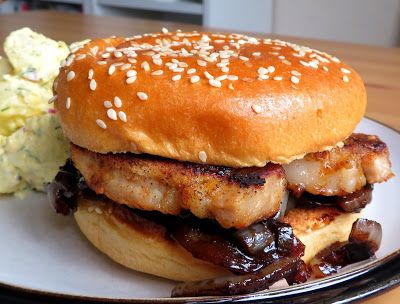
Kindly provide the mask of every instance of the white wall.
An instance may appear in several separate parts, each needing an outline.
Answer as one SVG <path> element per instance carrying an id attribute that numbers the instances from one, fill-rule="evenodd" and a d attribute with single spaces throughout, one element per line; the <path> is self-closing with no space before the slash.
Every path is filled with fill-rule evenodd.
<path id="1" fill-rule="evenodd" d="M 312 38 L 317 38 L 342 41 L 389 46 L 399 45 L 400 31 L 400 0 L 274 0 L 274 20 L 272 29 L 274 33 L 288 35 Z"/>
<path id="2" fill-rule="evenodd" d="M 272 22 L 273 0 L 203 0 L 203 25 L 224 29 L 254 32 L 271 32 L 272 28 Z"/>

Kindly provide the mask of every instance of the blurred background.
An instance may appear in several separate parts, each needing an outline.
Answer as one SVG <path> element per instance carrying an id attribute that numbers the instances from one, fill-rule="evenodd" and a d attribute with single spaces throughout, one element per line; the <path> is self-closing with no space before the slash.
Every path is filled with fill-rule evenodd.
<path id="1" fill-rule="evenodd" d="M 151 19 L 166 20 L 197 24 L 224 29 L 277 34 L 309 38 L 326 39 L 330 40 L 391 47 L 400 45 L 400 0 L 264 0 L 60 0 L 33 0 L 29 1 L 17 0 L 0 0 L 0 14 L 5 14 L 23 10 L 47 9 L 95 15 L 117 15 Z"/>

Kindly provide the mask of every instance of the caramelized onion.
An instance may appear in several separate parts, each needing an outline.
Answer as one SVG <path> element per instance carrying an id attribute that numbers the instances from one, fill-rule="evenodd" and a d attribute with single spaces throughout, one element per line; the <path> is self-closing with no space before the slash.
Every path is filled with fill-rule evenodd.
<path id="1" fill-rule="evenodd" d="M 265 223 L 258 223 L 252 225 L 247 228 L 236 231 L 234 235 L 245 252 L 251 255 L 256 255 L 262 253 L 260 252 L 268 253 L 276 250 L 275 241 L 275 234 L 269 229 Z"/>
<path id="2" fill-rule="evenodd" d="M 171 297 L 202 296 L 212 296 L 233 295 L 250 293 L 265 289 L 281 279 L 288 277 L 294 272 L 295 272 L 300 259 L 286 257 L 275 261 L 259 271 L 251 274 L 232 276 L 193 282 L 179 283 L 172 291 Z"/>
<path id="3" fill-rule="evenodd" d="M 335 243 L 321 251 L 314 257 L 310 263 L 310 266 L 315 277 L 320 278 L 337 272 L 341 267 L 370 258 L 379 249 L 382 236 L 382 232 L 381 225 L 375 221 L 364 219 L 359 219 L 353 223 L 348 242 Z"/>
<path id="4" fill-rule="evenodd" d="M 372 198 L 372 194 L 373 186 L 368 184 L 365 187 L 360 190 L 350 194 L 344 196 L 338 197 L 337 198 L 337 203 L 343 211 L 350 213 L 351 212 L 360 212 L 367 204 L 371 202 Z"/>
<path id="5" fill-rule="evenodd" d="M 219 234 L 205 231 L 199 227 L 182 221 L 183 222 L 177 224 L 171 232 L 171 236 L 183 247 L 191 253 L 196 258 L 207 261 L 226 268 L 235 273 L 247 273 L 256 271 L 263 267 L 263 263 L 258 261 L 251 257 L 246 255 L 237 248 L 234 243 Z"/>
<path id="6" fill-rule="evenodd" d="M 342 210 L 349 213 L 354 212 L 360 212 L 367 204 L 371 202 L 372 198 L 372 194 L 373 186 L 368 184 L 361 189 L 353 193 L 347 194 L 343 196 L 333 196 L 313 195 L 309 193 L 305 192 L 299 199 L 298 197 L 297 203 L 303 207 L 314 208 L 314 207 L 325 206 L 339 207 Z"/>
<path id="7" fill-rule="evenodd" d="M 382 235 L 382 228 L 380 224 L 375 221 L 366 219 L 359 219 L 353 223 L 351 232 L 349 236 L 349 242 L 355 244 L 366 247 L 366 250 L 368 250 L 370 255 L 374 254 L 379 248 L 381 243 Z"/>
<path id="8" fill-rule="evenodd" d="M 75 211 L 77 207 L 76 201 L 79 190 L 78 186 L 80 177 L 79 173 L 73 165 L 71 160 L 68 160 L 64 166 L 60 168 L 60 170 L 57 174 L 53 181 L 48 185 L 47 190 L 48 199 L 52 205 L 56 212 L 65 215 L 69 215 Z"/>

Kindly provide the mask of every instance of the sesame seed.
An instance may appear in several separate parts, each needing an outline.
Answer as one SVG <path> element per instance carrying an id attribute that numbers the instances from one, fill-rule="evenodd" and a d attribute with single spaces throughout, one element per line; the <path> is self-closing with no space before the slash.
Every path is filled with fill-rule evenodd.
<path id="1" fill-rule="evenodd" d="M 252 105 L 251 107 L 253 111 L 257 114 L 261 113 L 262 111 L 262 107 L 258 105 Z"/>
<path id="2" fill-rule="evenodd" d="M 272 78 L 275 79 L 273 80 L 279 81 L 283 79 L 284 78 L 280 76 L 276 76 Z"/>
<path id="3" fill-rule="evenodd" d="M 118 108 L 120 108 L 122 105 L 122 100 L 117 96 L 115 96 L 114 99 L 114 105 Z"/>
<path id="4" fill-rule="evenodd" d="M 215 78 L 215 79 L 219 81 L 222 81 L 227 79 L 227 75 L 222 75 Z"/>
<path id="5" fill-rule="evenodd" d="M 192 84 L 193 83 L 197 83 L 200 79 L 201 78 L 197 75 L 193 75 L 195 76 L 191 76 L 190 80 Z"/>
<path id="6" fill-rule="evenodd" d="M 330 69 L 326 66 L 324 66 L 322 67 L 324 71 L 328 72 L 329 70 Z"/>
<path id="7" fill-rule="evenodd" d="M 172 78 L 172 81 L 177 81 L 181 79 L 181 75 L 179 73 L 178 75 L 174 75 Z"/>
<path id="8" fill-rule="evenodd" d="M 309 67 L 310 66 L 309 63 L 304 61 L 300 60 L 300 63 L 304 66 Z"/>
<path id="9" fill-rule="evenodd" d="M 95 80 L 93 79 L 91 79 L 89 87 L 91 88 L 89 89 L 93 91 L 96 90 L 97 86 L 97 84 Z"/>
<path id="10" fill-rule="evenodd" d="M 70 109 L 71 103 L 71 98 L 69 97 L 67 97 L 65 107 L 67 108 L 65 109 Z"/>
<path id="11" fill-rule="evenodd" d="M 236 75 L 229 75 L 228 74 L 227 79 L 231 81 L 235 81 L 239 79 L 240 78 Z"/>
<path id="12" fill-rule="evenodd" d="M 85 58 L 86 58 L 86 54 L 81 54 L 77 56 L 75 60 L 78 60 L 76 61 L 81 60 Z"/>
<path id="13" fill-rule="evenodd" d="M 342 78 L 344 82 L 347 82 L 345 83 L 349 82 L 349 77 L 346 75 L 345 74 Z"/>
<path id="14" fill-rule="evenodd" d="M 110 108 L 112 107 L 112 103 L 109 101 L 104 101 L 103 105 L 105 106 L 103 107 Z"/>
<path id="15" fill-rule="evenodd" d="M 285 56 L 281 55 L 277 57 L 279 58 L 277 59 L 284 60 L 285 58 Z"/>
<path id="16" fill-rule="evenodd" d="M 316 62 L 312 61 L 310 63 L 309 61 L 309 66 L 315 69 L 319 68 L 318 67 L 318 64 Z"/>
<path id="17" fill-rule="evenodd" d="M 91 207 L 87 207 L 89 208 L 87 209 L 89 213 L 92 213 L 94 210 L 94 206 L 89 206 Z"/>
<path id="18" fill-rule="evenodd" d="M 232 83 L 229 83 L 228 87 L 230 90 L 234 90 L 234 87 Z"/>
<path id="19" fill-rule="evenodd" d="M 207 65 L 206 61 L 201 60 L 197 60 L 197 64 L 200 66 L 205 67 Z"/>
<path id="20" fill-rule="evenodd" d="M 301 76 L 301 73 L 295 70 L 292 70 L 291 73 L 292 75 L 297 76 Z"/>
<path id="21" fill-rule="evenodd" d="M 136 64 L 137 62 L 137 60 L 133 58 L 128 58 L 128 61 L 133 64 Z"/>
<path id="22" fill-rule="evenodd" d="M 162 66 L 163 60 L 161 58 L 153 58 L 153 63 L 160 66 L 161 64 Z"/>
<path id="23" fill-rule="evenodd" d="M 239 56 L 239 59 L 243 61 L 247 61 L 250 59 L 247 57 L 243 56 Z"/>
<path id="24" fill-rule="evenodd" d="M 137 71 L 135 70 L 130 70 L 126 72 L 126 77 L 129 77 L 127 78 L 132 77 L 133 77 L 137 75 Z"/>
<path id="25" fill-rule="evenodd" d="M 115 47 L 107 47 L 104 49 L 108 52 L 113 52 L 115 49 Z"/>
<path id="26" fill-rule="evenodd" d="M 351 71 L 345 68 L 341 68 L 341 71 L 346 74 L 350 74 L 351 72 Z"/>
<path id="27" fill-rule="evenodd" d="M 207 79 L 214 79 L 214 75 L 213 77 L 207 70 L 206 72 L 205 70 L 204 75 Z"/>
<path id="28" fill-rule="evenodd" d="M 98 66 L 99 65 L 104 65 L 108 63 L 105 61 L 97 61 Z"/>
<path id="29" fill-rule="evenodd" d="M 163 70 L 155 70 L 157 71 L 153 71 L 151 74 L 151 75 L 156 76 L 162 75 L 163 74 Z"/>
<path id="30" fill-rule="evenodd" d="M 179 62 L 178 65 L 179 67 L 184 68 L 188 67 L 188 64 L 185 62 Z"/>
<path id="31" fill-rule="evenodd" d="M 115 53 L 114 51 L 114 56 L 117 58 L 119 58 L 123 56 L 122 52 L 118 51 L 116 51 Z"/>
<path id="32" fill-rule="evenodd" d="M 74 57 L 74 55 L 70 55 L 67 59 L 66 62 L 66 66 L 69 66 L 73 63 L 75 55 Z"/>
<path id="33" fill-rule="evenodd" d="M 130 68 L 131 66 L 131 64 L 129 63 L 125 63 L 127 64 L 123 64 L 121 67 L 121 70 L 126 70 Z"/>
<path id="34" fill-rule="evenodd" d="M 209 79 L 209 84 L 214 87 L 219 88 L 223 85 L 222 84 L 219 80 L 213 79 Z"/>
<path id="35" fill-rule="evenodd" d="M 103 53 L 101 57 L 105 59 L 110 57 L 110 53 Z"/>
<path id="36" fill-rule="evenodd" d="M 75 72 L 73 71 L 69 71 L 67 75 L 67 82 L 68 82 L 75 78 Z"/>
<path id="37" fill-rule="evenodd" d="M 187 74 L 192 74 L 196 72 L 196 69 L 195 68 L 191 68 L 187 70 Z"/>
<path id="38" fill-rule="evenodd" d="M 92 79 L 94 74 L 94 73 L 93 69 L 89 69 L 88 74 L 88 79 Z"/>
<path id="39" fill-rule="evenodd" d="M 144 101 L 148 99 L 148 95 L 146 93 L 142 92 L 137 92 L 137 96 L 140 100 Z"/>
<path id="40" fill-rule="evenodd" d="M 110 119 L 115 120 L 117 120 L 117 115 L 115 110 L 113 109 L 108 109 L 107 111 L 107 115 Z"/>
<path id="41" fill-rule="evenodd" d="M 165 34 L 169 33 L 168 32 L 168 29 L 164 27 L 162 29 L 162 33 Z"/>
<path id="42" fill-rule="evenodd" d="M 275 67 L 273 66 L 269 66 L 268 69 L 269 73 L 274 73 L 275 71 Z"/>
<path id="43" fill-rule="evenodd" d="M 254 52 L 253 51 L 252 56 L 256 57 L 261 56 L 261 52 Z"/>
<path id="44" fill-rule="evenodd" d="M 338 63 L 340 63 L 340 60 L 336 57 L 331 57 L 331 59 L 330 57 L 331 61 Z"/>
<path id="45" fill-rule="evenodd" d="M 299 83 L 300 79 L 297 77 L 293 75 L 290 79 L 292 83 L 297 84 Z"/>
<path id="46" fill-rule="evenodd" d="M 223 66 L 221 69 L 222 72 L 227 73 L 229 72 L 229 68 L 227 66 Z"/>
<path id="47" fill-rule="evenodd" d="M 107 128 L 107 126 L 103 120 L 98 119 L 97 118 L 96 123 L 100 128 L 105 129 Z"/>
<path id="48" fill-rule="evenodd" d="M 110 65 L 109 69 L 108 70 L 108 74 L 111 75 L 115 72 L 116 69 L 114 65 Z"/>
<path id="49" fill-rule="evenodd" d="M 259 67 L 261 68 L 258 68 L 257 72 L 259 72 L 257 73 L 263 75 L 268 73 L 269 71 L 270 70 L 263 67 Z"/>
<path id="50" fill-rule="evenodd" d="M 136 76 L 134 76 L 127 78 L 126 81 L 127 84 L 131 84 L 135 82 L 137 78 Z"/>
<path id="51" fill-rule="evenodd" d="M 141 67 L 144 71 L 148 72 L 146 71 L 150 71 L 150 66 L 148 62 L 147 61 L 143 61 L 145 62 L 142 62 Z"/>
<path id="52" fill-rule="evenodd" d="M 90 52 L 93 57 L 96 56 L 99 48 L 98 46 L 93 46 L 95 47 L 90 48 Z"/>
<path id="53" fill-rule="evenodd" d="M 98 214 L 102 214 L 103 213 L 101 209 L 98 207 L 97 207 L 93 210 Z"/>
<path id="54" fill-rule="evenodd" d="M 178 68 L 173 69 L 173 72 L 178 73 L 185 71 L 184 70 L 184 68 L 176 67 Z"/>
<path id="55" fill-rule="evenodd" d="M 258 76 L 258 80 L 265 80 L 269 79 L 269 75 L 265 74 L 261 74 Z"/>
<path id="56" fill-rule="evenodd" d="M 201 162 L 205 163 L 207 160 L 207 155 L 205 151 L 200 151 L 198 154 L 198 156 Z"/>
<path id="57" fill-rule="evenodd" d="M 119 119 L 124 122 L 127 122 L 127 118 L 125 112 L 121 111 L 119 111 L 118 114 Z"/>
<path id="58" fill-rule="evenodd" d="M 48 100 L 48 104 L 52 104 L 57 98 L 57 95 L 55 95 Z"/>
<path id="59" fill-rule="evenodd" d="M 286 60 L 284 60 L 281 62 L 287 65 L 291 65 L 291 62 L 285 59 Z"/>

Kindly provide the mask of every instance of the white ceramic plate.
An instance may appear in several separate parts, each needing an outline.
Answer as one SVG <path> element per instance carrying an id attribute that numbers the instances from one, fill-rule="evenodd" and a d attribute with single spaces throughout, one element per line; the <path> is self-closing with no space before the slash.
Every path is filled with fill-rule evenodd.
<path id="1" fill-rule="evenodd" d="M 57 216 L 48 203 L 45 195 L 41 193 L 33 193 L 23 200 L 8 196 L 0 196 L 0 284 L 35 291 L 73 296 L 108 299 L 152 299 L 169 297 L 174 282 L 131 271 L 113 262 L 91 246 L 79 231 L 72 217 Z M 363 119 L 356 131 L 377 135 L 388 144 L 394 172 L 398 176 L 385 183 L 374 186 L 373 202 L 366 207 L 364 217 L 380 222 L 383 228 L 383 240 L 375 259 L 347 267 L 340 273 L 327 279 L 309 282 L 298 286 L 286 287 L 278 284 L 269 291 L 261 292 L 262 298 L 280 296 L 284 293 L 298 293 L 334 284 L 363 273 L 399 253 L 400 241 L 398 234 L 400 230 L 400 221 L 398 216 L 400 191 L 399 185 L 400 165 L 400 133 L 369 119 Z"/>

